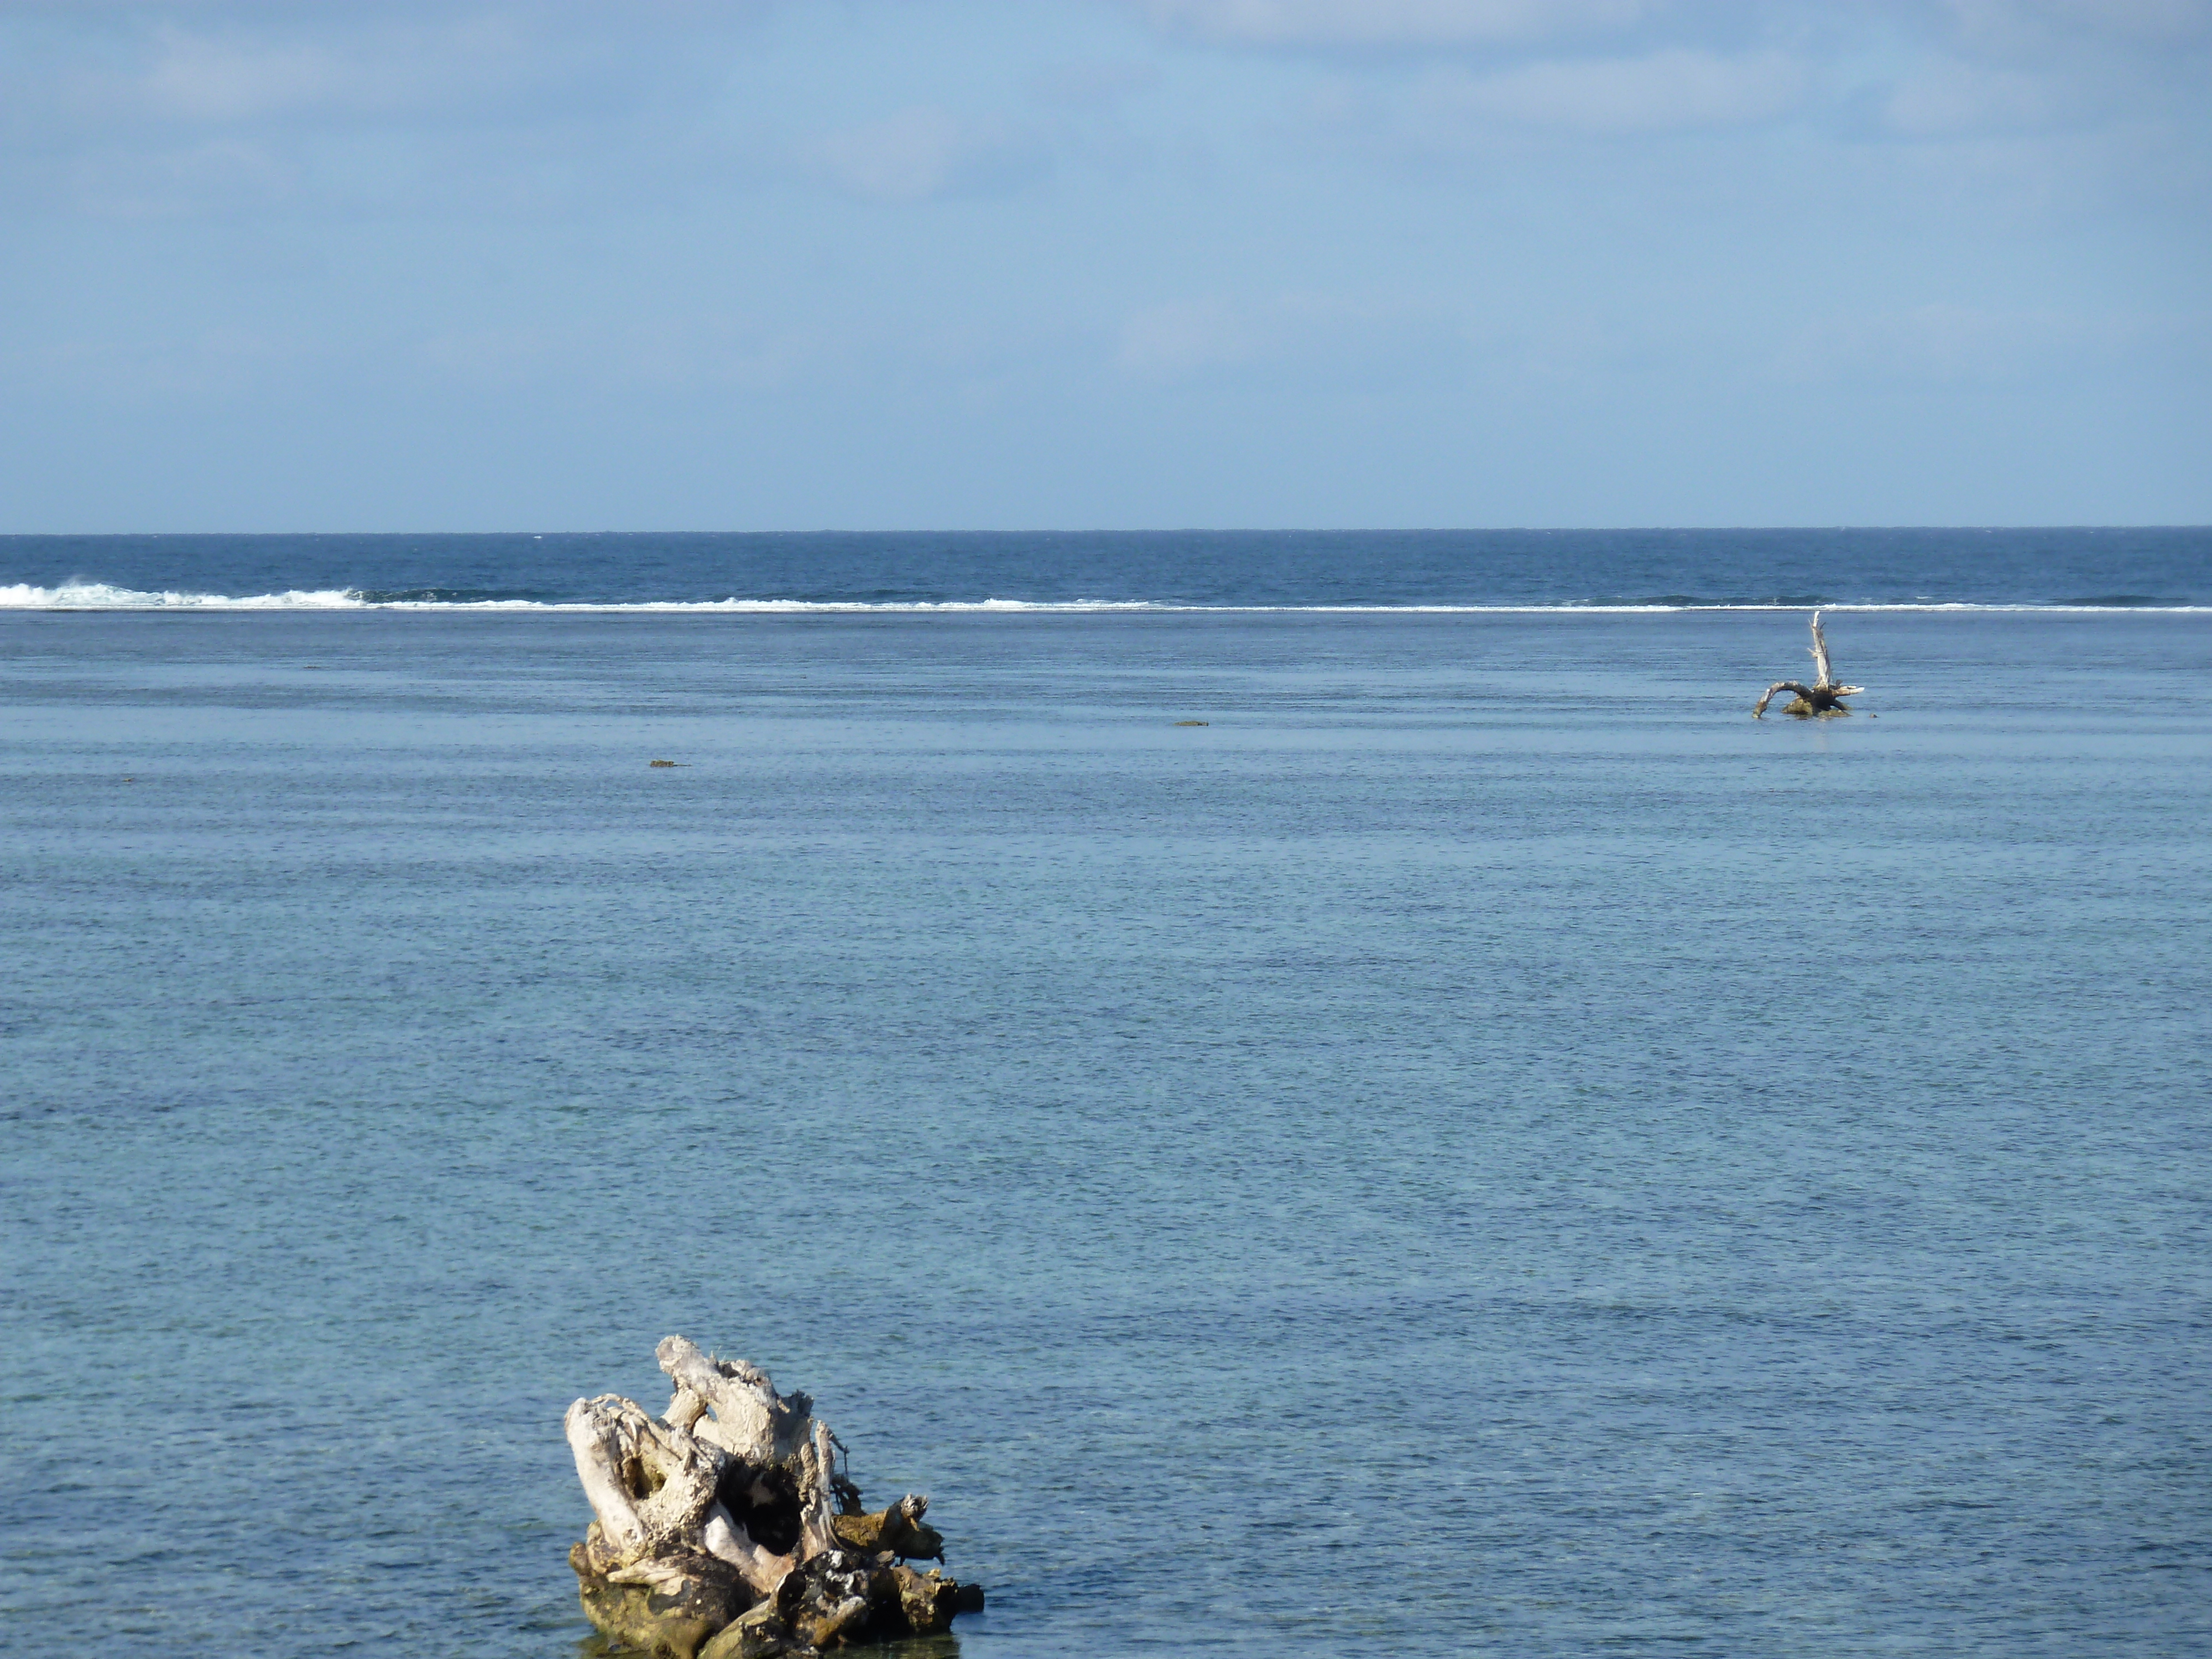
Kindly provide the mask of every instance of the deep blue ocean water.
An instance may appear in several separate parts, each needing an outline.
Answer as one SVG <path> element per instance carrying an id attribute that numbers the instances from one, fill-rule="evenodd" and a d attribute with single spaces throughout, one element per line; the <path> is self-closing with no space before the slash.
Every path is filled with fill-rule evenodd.
<path id="1" fill-rule="evenodd" d="M 1928 603 L 2137 607 L 2212 605 L 2212 530 L 1860 530 L 1212 532 L 0 537 L 0 606 L 253 603 L 315 607 L 369 605 L 1141 605 L 1157 606 L 1707 605 Z"/>
<path id="2" fill-rule="evenodd" d="M 926 1489 L 956 1572 L 992 1593 L 944 1653 L 1028 1655 L 2191 1655 L 2212 1651 L 2212 536 L 2203 532 L 1781 532 L 1571 537 L 0 539 L 0 1647 L 11 1652 L 555 1656 L 592 1651 L 563 1554 L 588 1517 L 558 1426 L 569 1399 L 612 1389 L 663 1402 L 652 1346 L 678 1330 L 813 1392 L 872 1500 Z M 1758 691 L 1806 665 L 1802 610 L 1587 608 L 1819 599 L 1846 607 L 1826 622 L 1839 672 L 1869 688 L 1848 720 L 1750 720 Z M 240 611 L 157 597 L 347 593 L 444 599 L 406 609 L 326 597 Z M 784 611 L 470 609 L 486 596 L 542 606 L 796 600 Z M 822 610 L 994 600 L 1215 609 Z"/>

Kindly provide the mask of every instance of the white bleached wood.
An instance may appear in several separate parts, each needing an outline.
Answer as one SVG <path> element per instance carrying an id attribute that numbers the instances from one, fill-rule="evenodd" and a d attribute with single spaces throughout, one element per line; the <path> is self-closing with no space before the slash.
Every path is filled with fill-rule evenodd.
<path id="1" fill-rule="evenodd" d="M 713 1506 L 702 1529 L 702 1543 L 706 1551 L 737 1568 L 750 1587 L 762 1596 L 772 1595 L 784 1577 L 798 1564 L 795 1555 L 776 1554 L 754 1540 L 719 1502 Z"/>
<path id="2" fill-rule="evenodd" d="M 1813 685 L 1789 680 L 1773 683 L 1760 697 L 1753 710 L 1755 718 L 1763 716 L 1776 692 L 1788 690 L 1797 699 L 1784 712 L 1799 714 L 1848 714 L 1841 699 L 1863 692 L 1863 687 L 1834 683 L 1828 649 L 1821 623 L 1821 612 L 1816 610 L 1810 622 L 1812 645 L 1808 647 L 1818 672 Z"/>
<path id="3" fill-rule="evenodd" d="M 663 1420 L 673 1427 L 690 1431 L 708 1408 L 706 1402 L 682 1384 L 677 1383 L 670 1404 L 663 1412 Z"/>
<path id="4" fill-rule="evenodd" d="M 699 1437 L 756 1464 L 776 1462 L 794 1455 L 810 1439 L 811 1400 L 802 1392 L 786 1397 L 776 1393 L 767 1373 L 742 1360 L 714 1359 L 682 1336 L 665 1338 L 655 1352 L 660 1367 L 678 1388 L 671 1411 L 690 1409 L 687 1394 L 711 1414 L 702 1423 L 696 1413 L 688 1426 Z"/>
<path id="5" fill-rule="evenodd" d="M 1814 660 L 1817 672 L 1815 684 L 1824 686 L 1832 683 L 1832 676 L 1827 647 L 1821 625 L 1821 612 L 1816 610 L 1810 622 L 1812 642 L 1809 651 Z"/>
<path id="6" fill-rule="evenodd" d="M 616 1644 L 672 1659 L 720 1659 L 767 1650 L 800 1656 L 819 1648 L 943 1632 L 957 1612 L 981 1607 L 981 1590 L 901 1563 L 942 1557 L 942 1538 L 923 1522 L 927 1498 L 911 1495 L 872 1515 L 860 1512 L 860 1492 L 837 1468 L 838 1443 L 805 1394 L 779 1395 L 765 1372 L 741 1360 L 715 1359 L 678 1335 L 660 1343 L 656 1356 L 675 1386 L 666 1414 L 656 1419 L 634 1401 L 611 1395 L 574 1402 L 563 1425 L 595 1520 L 570 1554 L 585 1613 Z"/>
<path id="7" fill-rule="evenodd" d="M 836 1509 L 833 1499 L 834 1453 L 830 1431 L 818 1421 L 813 1424 L 809 1445 L 801 1452 L 799 1490 L 801 1540 L 798 1552 L 801 1559 L 842 1547 L 835 1527 Z"/>
<path id="8" fill-rule="evenodd" d="M 615 1569 L 677 1548 L 695 1548 L 708 1511 L 714 1504 L 720 1458 L 684 1431 L 655 1421 L 634 1402 L 617 1395 L 575 1401 L 564 1417 L 564 1428 L 583 1487 L 599 1521 L 599 1547 L 592 1552 L 603 1570 Z"/>

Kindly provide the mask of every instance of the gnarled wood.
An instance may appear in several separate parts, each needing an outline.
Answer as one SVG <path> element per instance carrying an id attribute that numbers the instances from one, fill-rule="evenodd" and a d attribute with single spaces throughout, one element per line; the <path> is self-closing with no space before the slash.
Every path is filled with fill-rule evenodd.
<path id="1" fill-rule="evenodd" d="M 663 1340 L 656 1350 L 657 1363 L 677 1387 L 667 1419 L 673 1424 L 680 1414 L 697 1436 L 754 1463 L 771 1462 L 789 1457 L 811 1440 L 812 1401 L 803 1393 L 779 1395 L 766 1373 L 742 1360 L 712 1359 L 686 1339 L 673 1334 Z M 704 1427 L 696 1427 L 702 1413 L 711 1414 Z"/>
<path id="2" fill-rule="evenodd" d="M 757 1595 L 769 1595 L 798 1559 L 793 1554 L 777 1553 L 754 1540 L 744 1526 L 736 1522 L 726 1507 L 719 1503 L 711 1510 L 702 1529 L 701 1540 L 708 1553 L 735 1567 Z"/>
<path id="3" fill-rule="evenodd" d="M 571 1549 L 570 1565 L 578 1576 L 580 1604 L 593 1626 L 621 1645 L 670 1659 L 696 1659 L 714 1637 L 759 1601 L 758 1595 L 741 1582 L 734 1569 L 711 1557 L 683 1551 L 634 1564 L 609 1577 L 592 1566 L 589 1543 L 580 1543 Z"/>
<path id="4" fill-rule="evenodd" d="M 615 1642 L 669 1659 L 753 1659 L 945 1630 L 954 1612 L 981 1608 L 981 1590 L 897 1565 L 905 1559 L 942 1559 L 943 1538 L 921 1521 L 928 1499 L 912 1494 L 874 1515 L 860 1514 L 860 1491 L 836 1469 L 837 1443 L 805 1394 L 778 1395 L 766 1373 L 742 1361 L 714 1359 L 680 1336 L 668 1337 L 656 1352 L 675 1389 L 663 1418 L 617 1395 L 576 1401 L 563 1424 L 594 1521 L 570 1553 L 586 1616 Z"/>
<path id="5" fill-rule="evenodd" d="M 1772 684 L 1753 706 L 1754 718 L 1762 718 L 1776 692 L 1786 690 L 1795 693 L 1795 700 L 1783 712 L 1799 716 L 1842 714 L 1850 713 L 1841 699 L 1863 692 L 1863 687 L 1835 684 L 1826 643 L 1821 624 L 1821 612 L 1816 611 L 1811 620 L 1812 645 L 1808 649 L 1817 669 L 1816 681 L 1810 686 L 1790 679 Z"/>
<path id="6" fill-rule="evenodd" d="M 1808 649 L 1814 660 L 1816 670 L 1816 686 L 1830 685 L 1833 678 L 1825 636 L 1820 624 L 1821 614 L 1817 609 L 1810 623 L 1812 644 Z"/>
<path id="7" fill-rule="evenodd" d="M 699 1532 L 714 1503 L 720 1463 L 714 1453 L 682 1430 L 654 1420 L 634 1402 L 617 1395 L 575 1401 L 564 1417 L 564 1428 L 585 1492 L 598 1518 L 596 1535 L 588 1547 L 600 1571 L 609 1574 L 643 1559 L 697 1545 Z"/>
<path id="8" fill-rule="evenodd" d="M 835 1527 L 834 1486 L 835 1458 L 829 1429 L 817 1421 L 813 1423 L 810 1443 L 799 1453 L 801 1560 L 841 1547 Z"/>
<path id="9" fill-rule="evenodd" d="M 901 1559 L 942 1559 L 943 1541 L 941 1534 L 921 1521 L 928 1503 L 927 1496 L 909 1494 L 885 1510 L 873 1514 L 844 1513 L 833 1517 L 838 1541 L 848 1547 L 878 1553 L 888 1553 Z"/>

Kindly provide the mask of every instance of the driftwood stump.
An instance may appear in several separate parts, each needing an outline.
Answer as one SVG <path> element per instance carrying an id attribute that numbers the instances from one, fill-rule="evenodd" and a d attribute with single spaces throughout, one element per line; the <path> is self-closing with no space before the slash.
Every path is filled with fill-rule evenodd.
<path id="1" fill-rule="evenodd" d="M 805 1394 L 778 1395 L 766 1373 L 742 1361 L 711 1358 L 683 1336 L 666 1337 L 655 1355 L 675 1392 L 658 1419 L 633 1401 L 612 1395 L 574 1401 L 563 1421 L 580 1478 L 596 1517 L 569 1555 L 586 1618 L 613 1643 L 665 1659 L 764 1659 L 946 1630 L 954 1613 L 981 1607 L 981 1589 L 909 1568 L 908 1560 L 942 1560 L 942 1537 L 923 1522 L 927 1498 L 911 1494 L 877 1513 L 862 1513 L 860 1491 L 836 1468 L 836 1443 Z"/>
<path id="2" fill-rule="evenodd" d="M 1774 694 L 1786 690 L 1795 694 L 1795 699 L 1782 712 L 1800 717 L 1842 715 L 1850 713 L 1841 699 L 1862 693 L 1864 688 L 1835 683 L 1820 621 L 1821 613 L 1816 610 L 1811 620 L 1812 644 L 1808 651 L 1814 659 L 1817 672 L 1815 682 L 1810 687 L 1800 682 L 1786 680 L 1771 684 L 1753 708 L 1754 718 L 1763 717 Z"/>

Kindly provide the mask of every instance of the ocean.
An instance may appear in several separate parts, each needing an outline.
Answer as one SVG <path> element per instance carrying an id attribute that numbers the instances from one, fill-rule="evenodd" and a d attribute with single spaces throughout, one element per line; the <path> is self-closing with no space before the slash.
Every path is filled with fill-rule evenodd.
<path id="1" fill-rule="evenodd" d="M 598 1652 L 564 1556 L 589 1517 L 559 1425 L 577 1395 L 666 1400 L 653 1346 L 676 1331 L 812 1393 L 872 1504 L 924 1490 L 955 1574 L 990 1593 L 935 1655 L 2192 1655 L 2212 1651 L 2212 531 L 0 538 L 0 1648 L 14 1652 L 361 1653 L 574 1659 Z M 1802 676 L 1813 605 L 1857 707 L 1848 720 L 1750 719 L 1769 682 Z"/>

